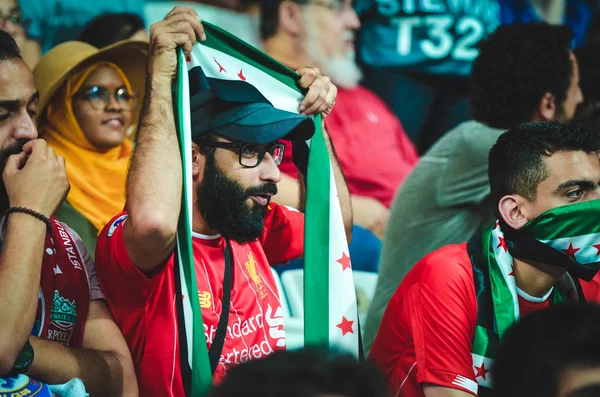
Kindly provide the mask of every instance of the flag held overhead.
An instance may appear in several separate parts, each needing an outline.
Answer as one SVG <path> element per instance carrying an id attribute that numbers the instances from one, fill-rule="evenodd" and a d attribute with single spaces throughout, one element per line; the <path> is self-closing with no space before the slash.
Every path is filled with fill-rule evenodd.
<path id="1" fill-rule="evenodd" d="M 304 95 L 298 84 L 300 76 L 267 55 L 210 23 L 203 22 L 207 39 L 195 44 L 187 60 L 181 51 L 179 59 L 177 101 L 178 129 L 184 169 L 184 203 L 178 231 L 179 261 L 182 288 L 187 296 L 192 296 L 186 291 L 193 291 L 195 283 L 193 258 L 191 254 L 191 209 L 193 196 L 191 186 L 191 139 L 210 131 L 237 141 L 262 144 L 284 139 L 294 140 L 298 145 L 311 138 L 308 164 L 305 221 L 305 345 L 332 346 L 341 347 L 358 356 L 358 324 L 356 300 L 347 243 L 332 168 L 321 125 L 320 114 L 312 118 L 299 114 L 298 109 Z M 181 363 L 191 369 L 191 396 L 203 395 L 210 386 L 207 376 L 208 359 L 200 309 L 195 299 L 183 299 L 183 318 L 179 322 L 185 331 L 187 360 Z"/>

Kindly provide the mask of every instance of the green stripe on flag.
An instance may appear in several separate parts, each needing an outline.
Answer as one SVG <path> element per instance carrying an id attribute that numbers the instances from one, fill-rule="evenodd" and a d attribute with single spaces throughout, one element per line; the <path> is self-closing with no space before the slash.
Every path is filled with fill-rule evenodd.
<path id="1" fill-rule="evenodd" d="M 329 348 L 329 267 L 330 193 L 330 159 L 321 127 L 321 116 L 319 115 L 314 118 L 316 130 L 311 141 L 307 177 L 307 184 L 310 188 L 306 193 L 305 228 L 305 237 L 304 304 L 304 346 Z"/>
<path id="2" fill-rule="evenodd" d="M 543 241 L 553 240 L 558 238 L 575 237 L 600 232 L 600 227 L 596 221 L 600 213 L 600 201 L 595 200 L 590 201 L 570 204 L 548 210 L 529 222 L 522 230 L 525 231 L 536 239 Z M 560 227 L 557 226 L 556 217 L 561 219 Z M 571 216 L 576 212 L 578 216 Z"/>
<path id="3" fill-rule="evenodd" d="M 186 145 L 186 140 L 191 140 L 191 136 L 186 136 L 189 132 L 189 128 L 186 128 L 186 121 L 185 112 L 189 113 L 189 109 L 185 109 L 185 98 L 189 96 L 184 87 L 184 75 L 187 80 L 187 68 L 183 52 L 180 48 L 178 52 L 178 74 L 175 86 L 175 109 L 177 121 L 178 137 L 182 159 L 182 169 L 183 183 L 182 202 L 177 231 L 177 249 L 178 262 L 182 267 L 188 294 L 188 298 L 192 306 L 193 320 L 192 351 L 191 396 L 204 396 L 209 392 L 212 386 L 212 373 L 208 355 L 207 342 L 205 337 L 202 316 L 197 295 L 197 287 L 193 252 L 191 228 L 191 215 L 190 210 L 192 203 L 190 192 L 191 175 L 187 175 L 189 171 L 186 164 L 190 163 L 191 145 Z M 179 319 L 179 327 L 184 326 L 184 319 Z M 185 362 L 180 365 L 187 365 Z"/>

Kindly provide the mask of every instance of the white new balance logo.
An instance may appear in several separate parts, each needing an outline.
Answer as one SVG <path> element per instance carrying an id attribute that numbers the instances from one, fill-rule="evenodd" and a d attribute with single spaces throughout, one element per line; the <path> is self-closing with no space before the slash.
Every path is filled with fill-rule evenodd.
<path id="1" fill-rule="evenodd" d="M 474 381 L 470 379 L 460 375 L 457 375 L 452 384 L 455 385 L 459 386 L 470 391 L 475 394 L 477 394 L 478 386 L 478 384 Z"/>

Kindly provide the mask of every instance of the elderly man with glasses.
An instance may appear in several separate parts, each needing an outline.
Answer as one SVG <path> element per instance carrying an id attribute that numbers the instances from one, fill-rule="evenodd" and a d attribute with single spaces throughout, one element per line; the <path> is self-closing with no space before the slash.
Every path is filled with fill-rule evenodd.
<path id="1" fill-rule="evenodd" d="M 389 216 L 389 209 L 396 190 L 408 175 L 418 160 L 416 149 L 405 133 L 400 122 L 376 95 L 359 84 L 362 75 L 354 59 L 354 46 L 355 34 L 361 26 L 350 0 L 263 0 L 261 30 L 265 51 L 274 58 L 293 69 L 306 65 L 317 67 L 339 87 L 336 106 L 326 123 L 350 191 L 355 225 L 353 233 L 356 238 L 350 248 L 354 269 L 376 271 L 380 246 L 380 242 L 373 235 L 383 239 Z M 279 203 L 297 207 L 298 185 L 295 180 L 298 174 L 292 162 L 284 159 L 281 168 L 283 173 L 279 193 L 273 200 Z M 286 151 L 291 151 L 291 147 L 287 144 Z"/>

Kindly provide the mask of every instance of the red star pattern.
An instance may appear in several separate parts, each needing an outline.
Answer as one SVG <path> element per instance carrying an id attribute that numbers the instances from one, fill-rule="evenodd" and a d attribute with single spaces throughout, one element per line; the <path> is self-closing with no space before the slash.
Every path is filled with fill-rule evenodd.
<path id="1" fill-rule="evenodd" d="M 571 242 L 566 250 L 562 250 L 562 252 L 573 259 L 575 259 L 575 253 L 581 249 L 579 248 L 574 248 L 572 244 Z"/>
<path id="2" fill-rule="evenodd" d="M 499 224 L 499 221 L 496 221 L 494 226 L 493 229 L 494 231 L 494 229 L 498 228 Z"/>
<path id="3" fill-rule="evenodd" d="M 243 74 L 243 70 L 239 70 L 241 71 L 239 72 L 238 76 L 242 81 L 246 81 L 246 77 Z"/>
<path id="4" fill-rule="evenodd" d="M 343 252 L 342 255 L 342 257 L 335 262 L 337 262 L 342 265 L 342 271 L 345 271 L 346 269 L 350 269 L 351 267 L 350 257 Z"/>
<path id="5" fill-rule="evenodd" d="M 499 237 L 499 243 L 497 247 L 497 248 L 502 247 L 506 253 L 507 251 L 507 245 L 505 239 L 503 237 Z"/>
<path id="6" fill-rule="evenodd" d="M 227 73 L 227 72 L 222 66 L 216 59 L 214 56 L 213 58 L 215 62 L 219 67 L 219 73 L 223 72 Z"/>
<path id="7" fill-rule="evenodd" d="M 597 258 L 600 254 L 600 244 L 595 244 L 592 246 L 598 250 L 598 251 L 596 255 Z"/>
<path id="8" fill-rule="evenodd" d="M 186 62 L 189 62 L 187 63 L 191 62 L 191 58 L 188 54 L 185 59 L 186 59 Z"/>
<path id="9" fill-rule="evenodd" d="M 348 333 L 354 333 L 353 329 L 352 329 L 354 322 L 345 318 L 345 316 L 343 316 L 341 323 L 336 325 L 342 332 L 342 336 L 344 336 Z"/>
<path id="10" fill-rule="evenodd" d="M 474 367 L 477 372 L 475 375 L 476 379 L 477 377 L 481 377 L 484 379 L 482 380 L 487 380 L 486 377 L 487 373 L 491 371 L 486 368 L 485 369 L 485 364 L 486 363 L 482 362 L 481 367 L 474 366 Z"/>
<path id="11" fill-rule="evenodd" d="M 513 276 L 513 277 L 515 276 L 514 271 L 514 264 L 511 263 L 511 267 L 512 271 L 507 275 L 509 276 Z"/>

